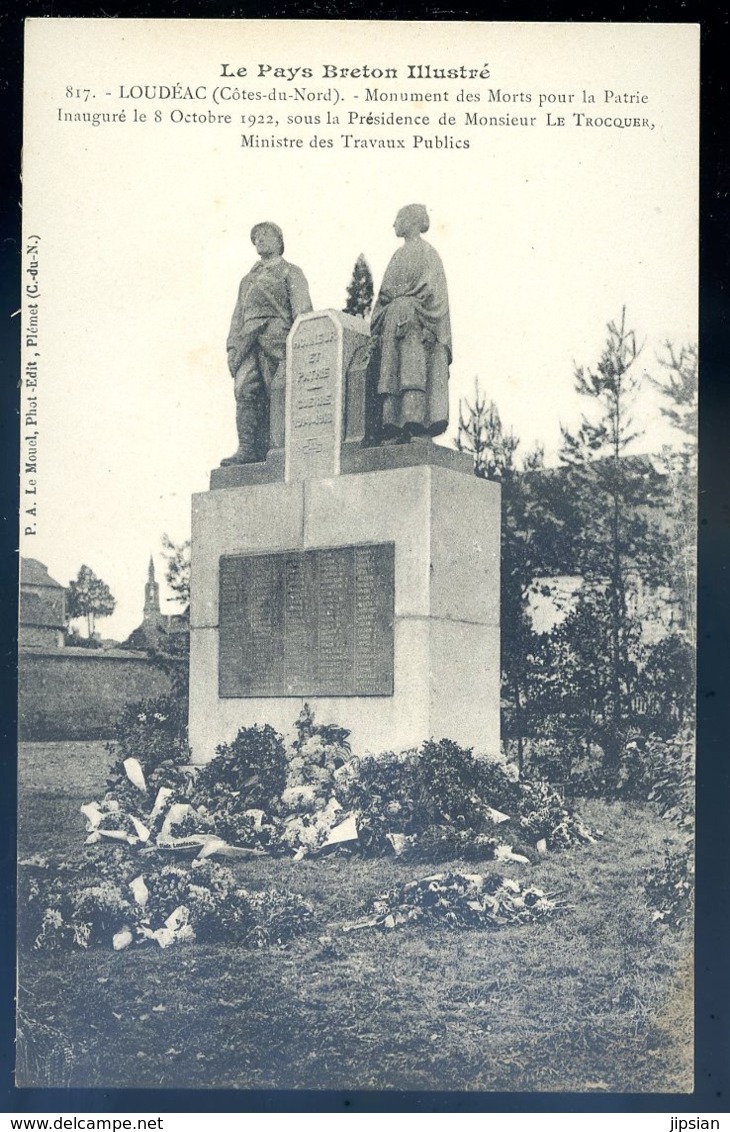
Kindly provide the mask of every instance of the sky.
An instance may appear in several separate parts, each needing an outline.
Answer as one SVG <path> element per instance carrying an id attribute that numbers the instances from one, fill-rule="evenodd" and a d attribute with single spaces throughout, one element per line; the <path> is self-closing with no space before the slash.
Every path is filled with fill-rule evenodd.
<path id="1" fill-rule="evenodd" d="M 574 391 L 574 365 L 596 365 L 609 322 L 620 318 L 623 305 L 643 350 L 638 366 L 656 374 L 663 342 L 693 342 L 697 335 L 697 33 L 691 25 L 348 24 L 217 21 L 34 20 L 28 31 L 24 160 L 24 233 L 38 236 L 39 332 L 37 533 L 22 540 L 21 553 L 40 559 L 63 585 L 86 563 L 108 583 L 118 602 L 116 614 L 99 624 L 102 635 L 123 638 L 140 622 L 149 554 L 162 581 L 161 536 L 189 537 L 191 494 L 207 490 L 210 470 L 236 447 L 232 383 L 226 367 L 225 341 L 239 281 L 257 258 L 248 235 L 254 222 L 272 219 L 284 229 L 287 258 L 305 271 L 315 309 L 343 307 L 355 259 L 364 253 L 377 286 L 397 245 L 392 223 L 401 205 L 420 200 L 432 216 L 428 238 L 442 257 L 448 282 L 454 347 L 450 381 L 451 421 L 446 441 L 455 435 L 459 401 L 479 386 L 527 448 L 540 441 L 554 462 L 562 424 L 577 424 L 582 406 Z M 411 148 L 417 128 L 345 124 L 348 113 L 452 114 L 456 123 L 421 130 L 424 136 L 470 142 L 468 148 Z M 649 385 L 635 412 L 643 433 L 636 450 L 655 451 L 670 438 Z M 489 79 L 409 82 L 402 77 L 409 63 L 490 69 Z M 134 99 L 128 93 L 143 85 L 207 87 L 205 101 Z M 313 101 L 212 100 L 222 85 L 241 92 L 304 89 Z M 366 90 L 448 92 L 448 104 L 366 102 Z M 395 66 L 398 80 L 322 79 L 324 67 Z M 646 118 L 654 129 L 575 126 L 576 114 Z M 405 150 L 344 149 L 339 138 L 347 132 L 363 138 L 403 136 Z M 303 149 L 253 149 L 240 145 L 241 133 L 306 139 Z M 536 117 L 534 128 L 466 125 L 465 113 Z M 233 124 L 171 121 L 170 111 L 232 113 Z M 64 121 L 63 113 L 126 112 L 123 124 Z M 239 116 L 275 113 L 279 127 L 238 125 Z M 312 67 L 312 78 L 273 78 L 273 67 Z M 248 73 L 231 81 L 220 78 L 223 63 Z M 320 116 L 321 122 L 286 123 L 289 115 Z M 566 126 L 547 126 L 546 112 L 566 117 Z M 458 92 L 481 95 L 479 104 L 456 101 Z M 310 145 L 311 137 L 336 140 L 333 149 Z M 582 103 L 583 90 L 595 94 L 597 107 Z M 327 112 L 339 115 L 340 125 L 326 125 Z M 615 95 L 645 100 L 616 104 Z"/>

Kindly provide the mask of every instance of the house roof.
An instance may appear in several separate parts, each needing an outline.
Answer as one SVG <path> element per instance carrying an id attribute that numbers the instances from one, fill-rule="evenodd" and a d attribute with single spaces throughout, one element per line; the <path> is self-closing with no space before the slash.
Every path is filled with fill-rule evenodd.
<path id="1" fill-rule="evenodd" d="M 40 586 L 63 590 L 65 587 L 49 576 L 48 569 L 44 564 L 37 560 L 32 558 L 20 557 L 20 582 L 24 585 Z"/>

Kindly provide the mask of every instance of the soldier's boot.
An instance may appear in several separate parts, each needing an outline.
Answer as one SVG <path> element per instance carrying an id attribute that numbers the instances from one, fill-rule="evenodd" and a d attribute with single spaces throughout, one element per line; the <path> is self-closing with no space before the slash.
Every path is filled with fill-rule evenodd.
<path id="1" fill-rule="evenodd" d="M 257 426 L 257 420 L 258 414 L 255 407 L 249 401 L 236 401 L 236 420 L 239 442 L 236 452 L 229 457 L 223 458 L 220 467 L 260 462 L 262 458 L 258 449 L 257 439 L 260 430 Z"/>

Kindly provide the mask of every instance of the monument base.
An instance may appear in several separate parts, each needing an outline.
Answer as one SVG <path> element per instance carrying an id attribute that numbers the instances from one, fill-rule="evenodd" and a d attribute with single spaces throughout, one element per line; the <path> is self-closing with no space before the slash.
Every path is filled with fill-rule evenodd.
<path id="1" fill-rule="evenodd" d="M 500 486 L 474 477 L 470 461 L 443 448 L 435 457 L 431 445 L 413 446 L 407 457 L 396 449 L 379 450 L 395 454 L 358 457 L 359 470 L 329 478 L 290 483 L 273 482 L 222 487 L 193 497 L 190 688 L 190 740 L 194 762 L 209 761 L 218 744 L 231 740 L 240 727 L 267 723 L 288 736 L 305 700 L 312 707 L 317 721 L 350 728 L 353 751 L 359 755 L 419 746 L 426 739 L 447 737 L 486 753 L 499 746 L 500 666 L 499 607 Z M 246 670 L 253 694 L 232 694 L 228 666 L 236 666 L 236 649 L 221 648 L 221 558 L 281 555 L 281 570 L 298 568 L 301 552 L 352 547 L 360 555 L 369 548 L 394 548 L 394 583 L 383 607 L 392 609 L 392 636 L 388 636 L 392 694 L 330 694 L 338 678 L 331 665 L 324 683 L 314 660 L 308 685 L 306 671 L 290 680 L 286 671 L 286 642 L 278 652 L 282 676 L 272 694 L 263 694 L 255 671 Z M 257 617 L 256 602 L 279 624 L 269 607 L 274 599 L 258 592 L 242 596 L 249 619 Z M 246 625 L 261 647 L 265 647 L 262 627 Z M 282 601 L 289 601 L 289 580 L 283 580 Z M 317 650 L 316 636 L 307 638 L 307 648 Z M 280 695 L 289 680 L 296 693 Z M 239 646 L 240 663 L 246 668 L 245 650 Z M 376 460 L 381 470 L 367 470 Z"/>

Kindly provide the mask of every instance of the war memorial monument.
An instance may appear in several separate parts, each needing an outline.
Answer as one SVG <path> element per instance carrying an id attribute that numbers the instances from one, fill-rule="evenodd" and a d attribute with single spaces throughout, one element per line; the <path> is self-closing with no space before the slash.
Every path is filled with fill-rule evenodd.
<path id="1" fill-rule="evenodd" d="M 267 723 L 287 734 L 306 700 L 319 720 L 350 728 L 353 751 L 374 753 L 416 746 L 429 737 L 447 737 L 482 751 L 498 749 L 500 692 L 499 568 L 500 550 L 500 488 L 474 476 L 471 457 L 432 442 L 447 429 L 451 336 L 446 282 L 439 254 L 422 238 L 429 221 L 423 205 L 408 205 L 397 214 L 394 233 L 403 240 L 387 269 L 369 322 L 332 309 L 312 310 L 304 272 L 283 259 L 284 234 L 270 221 L 255 225 L 250 236 L 261 259 L 241 282 L 227 347 L 236 403 L 239 449 L 211 473 L 210 490 L 193 497 L 191 609 L 190 741 L 195 762 L 207 761 L 240 727 Z"/>

